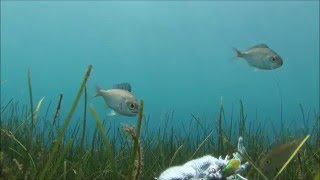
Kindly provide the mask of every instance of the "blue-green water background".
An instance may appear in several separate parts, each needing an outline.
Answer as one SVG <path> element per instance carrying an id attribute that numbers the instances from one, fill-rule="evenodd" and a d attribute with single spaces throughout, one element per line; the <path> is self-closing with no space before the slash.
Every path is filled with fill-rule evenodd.
<path id="1" fill-rule="evenodd" d="M 54 110 L 60 93 L 64 94 L 60 116 L 61 123 L 70 109 L 88 64 L 93 64 L 93 70 L 87 86 L 90 97 L 94 95 L 96 84 L 105 90 L 120 82 L 131 82 L 133 93 L 138 99 L 144 99 L 146 115 L 150 115 L 150 129 L 159 127 L 163 123 L 162 114 L 174 110 L 174 118 L 169 124 L 179 128 L 182 122 L 188 124 L 192 113 L 208 121 L 216 118 L 222 96 L 227 118 L 231 116 L 232 108 L 236 115 L 239 111 L 239 99 L 243 101 L 248 120 L 255 121 L 257 112 L 261 121 L 268 119 L 276 124 L 280 121 L 281 101 L 283 105 L 283 120 L 287 123 L 293 123 L 297 127 L 302 125 L 302 117 L 299 107 L 300 102 L 306 110 L 319 112 L 319 1 L 285 1 L 281 2 L 269 1 L 226 1 L 175 1 L 171 2 L 163 1 L 117 1 L 73 1 L 65 2 L 43 1 L 26 2 L 20 1 L 1 1 L 1 81 L 7 81 L 1 83 L 1 98 L 4 103 L 13 98 L 22 104 L 28 104 L 27 68 L 31 67 L 32 87 L 35 106 L 42 96 L 46 96 L 39 114 L 44 115 L 48 104 L 52 101 L 49 117 L 53 117 Z M 270 71 L 256 71 L 243 60 L 232 60 L 233 54 L 232 46 L 243 50 L 258 43 L 265 43 L 283 57 L 284 64 L 281 68 Z M 102 98 L 89 99 L 89 103 L 94 105 L 100 116 L 104 118 L 108 112 Z M 108 119 L 116 124 L 127 123 L 136 124 L 136 118 L 116 116 Z M 71 122 L 74 123 L 82 117 L 83 101 L 82 99 Z M 87 127 L 92 130 L 95 125 L 89 112 Z"/>

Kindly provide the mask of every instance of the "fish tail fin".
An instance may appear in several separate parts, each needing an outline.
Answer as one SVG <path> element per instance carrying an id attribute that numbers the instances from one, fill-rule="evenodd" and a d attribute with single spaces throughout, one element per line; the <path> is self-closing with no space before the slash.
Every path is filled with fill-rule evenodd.
<path id="1" fill-rule="evenodd" d="M 101 96 L 101 88 L 98 86 L 96 86 L 96 95 L 95 93 L 94 97 Z"/>
<path id="2" fill-rule="evenodd" d="M 234 59 L 241 57 L 242 57 L 242 53 L 237 49 L 233 47 L 233 49 L 235 52 L 235 54 L 233 58 Z"/>

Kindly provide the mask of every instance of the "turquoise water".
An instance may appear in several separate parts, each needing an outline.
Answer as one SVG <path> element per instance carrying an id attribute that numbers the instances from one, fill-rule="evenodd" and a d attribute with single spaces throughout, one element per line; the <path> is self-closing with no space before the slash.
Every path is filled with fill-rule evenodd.
<path id="1" fill-rule="evenodd" d="M 239 99 L 243 101 L 248 120 L 255 121 L 257 112 L 261 121 L 268 119 L 276 124 L 281 118 L 281 103 L 283 107 L 283 120 L 288 123 L 292 123 L 298 128 L 301 124 L 301 113 L 298 104 L 302 104 L 306 111 L 319 112 L 319 1 L 285 1 L 281 2 L 269 1 L 254 2 L 218 1 L 176 1 L 172 2 L 162 1 L 139 2 L 129 1 L 116 2 L 110 1 L 95 1 L 45 2 L 1 1 L 1 82 L 1 100 L 5 102 L 13 98 L 23 105 L 28 103 L 27 71 L 29 66 L 31 71 L 33 95 L 35 106 L 41 97 L 45 97 L 40 114 L 45 114 L 46 107 L 51 103 L 50 117 L 52 115 L 60 93 L 64 94 L 60 116 L 62 121 L 69 110 L 79 87 L 86 68 L 89 64 L 93 64 L 93 71 L 87 84 L 89 96 L 94 96 L 96 84 L 105 89 L 110 89 L 115 83 L 129 82 L 136 97 L 145 101 L 145 112 L 149 115 L 151 128 L 158 127 L 162 122 L 163 113 L 174 111 L 174 118 L 169 124 L 179 128 L 182 123 L 189 123 L 193 113 L 208 121 L 217 118 L 221 96 L 228 117 L 239 112 Z M 232 47 L 243 50 L 260 43 L 266 43 L 283 58 L 284 63 L 282 67 L 271 71 L 255 70 L 242 59 L 233 60 L 234 53 Z M 89 103 L 94 105 L 101 117 L 105 118 L 108 112 L 102 98 L 89 98 Z M 116 116 L 108 118 L 115 124 L 126 123 L 136 124 L 135 118 Z M 82 100 L 73 118 L 75 123 L 82 116 L 83 104 Z M 88 128 L 93 129 L 92 115 L 88 115 Z"/>

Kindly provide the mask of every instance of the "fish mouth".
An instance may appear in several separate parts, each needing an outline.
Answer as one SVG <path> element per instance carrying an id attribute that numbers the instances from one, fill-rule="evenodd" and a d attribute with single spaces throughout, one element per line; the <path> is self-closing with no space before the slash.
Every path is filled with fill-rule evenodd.
<path id="1" fill-rule="evenodd" d="M 281 66 L 283 65 L 283 62 L 281 58 L 278 64 L 280 65 L 278 66 Z"/>
<path id="2" fill-rule="evenodd" d="M 137 114 L 139 113 L 138 109 L 134 109 L 136 110 L 132 110 L 132 113 Z"/>
<path id="3" fill-rule="evenodd" d="M 283 61 L 281 57 L 279 56 L 276 58 L 278 63 L 276 63 L 280 66 L 284 65 L 283 64 Z"/>
<path id="4" fill-rule="evenodd" d="M 275 69 L 281 67 L 283 65 L 283 61 L 278 61 L 280 62 L 274 63 L 271 65 L 271 69 Z"/>

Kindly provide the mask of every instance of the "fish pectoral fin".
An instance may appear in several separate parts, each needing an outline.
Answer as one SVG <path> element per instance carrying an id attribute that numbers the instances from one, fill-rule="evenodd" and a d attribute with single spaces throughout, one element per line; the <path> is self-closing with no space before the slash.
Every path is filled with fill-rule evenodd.
<path id="1" fill-rule="evenodd" d="M 110 112 L 106 115 L 110 116 L 114 116 L 118 114 L 113 110 L 110 110 Z"/>

